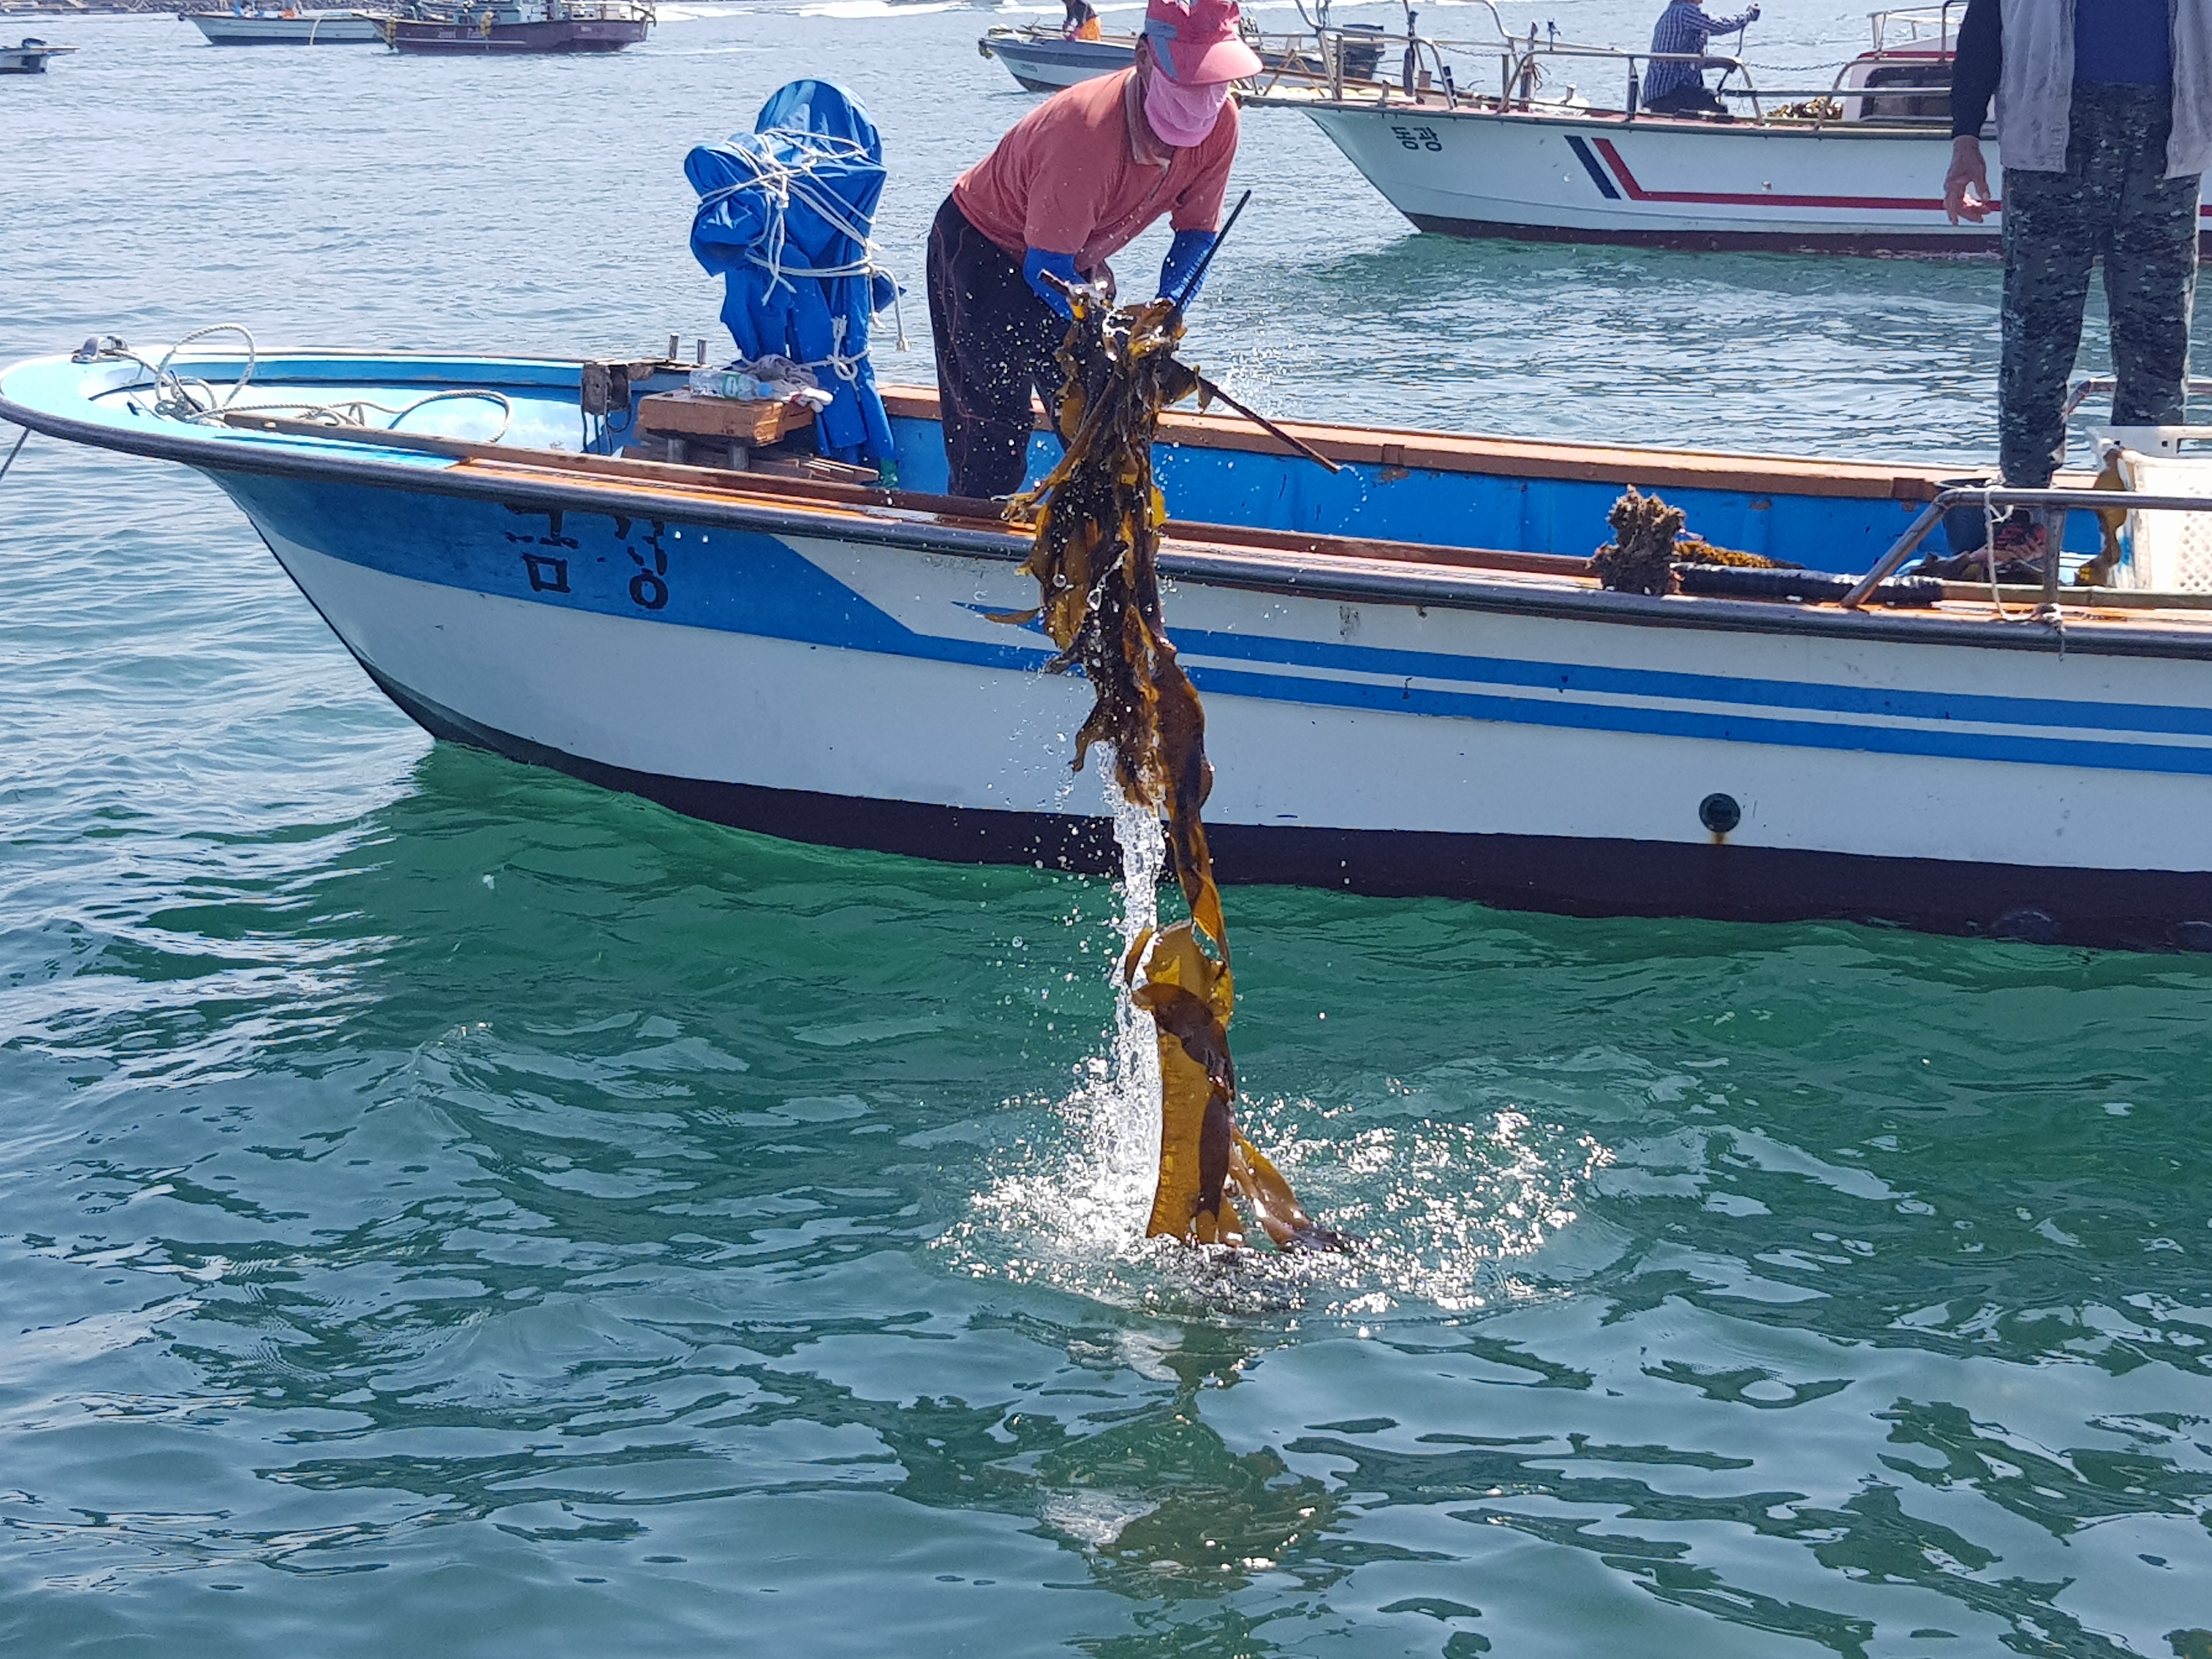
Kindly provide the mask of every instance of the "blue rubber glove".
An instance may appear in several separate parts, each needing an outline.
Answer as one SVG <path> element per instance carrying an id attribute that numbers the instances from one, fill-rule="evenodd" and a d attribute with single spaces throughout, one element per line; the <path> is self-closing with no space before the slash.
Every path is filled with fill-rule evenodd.
<path id="1" fill-rule="evenodd" d="M 1043 280 L 1043 273 L 1049 273 L 1072 287 L 1079 281 L 1073 255 L 1030 249 L 1026 252 L 1023 264 L 1023 275 L 1029 286 L 1061 318 L 1072 320 L 1072 307 L 1064 292 Z"/>
<path id="2" fill-rule="evenodd" d="M 1162 267 L 1159 296 L 1171 299 L 1186 307 L 1198 296 L 1196 288 L 1188 293 L 1181 292 L 1218 240 L 1218 232 L 1188 228 L 1176 233 Z"/>

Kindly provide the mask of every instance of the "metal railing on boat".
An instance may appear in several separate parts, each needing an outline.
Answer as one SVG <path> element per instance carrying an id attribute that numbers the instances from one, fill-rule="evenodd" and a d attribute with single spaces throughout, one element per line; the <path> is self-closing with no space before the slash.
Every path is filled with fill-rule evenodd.
<path id="1" fill-rule="evenodd" d="M 2094 376 L 2083 379 L 2073 386 L 2062 409 L 2062 418 L 2069 420 L 2090 397 L 2114 395 L 2118 388 L 2117 378 L 2111 376 Z M 2194 398 L 2212 398 L 2212 378 L 2191 378 L 2185 381 L 2185 396 Z"/>
<path id="2" fill-rule="evenodd" d="M 1979 505 L 1985 512 L 2023 507 L 2033 509 L 2145 512 L 2212 513 L 2212 496 L 2174 496 L 2101 489 L 2019 489 L 1997 487 L 1972 486 L 1944 489 L 1927 504 L 1893 544 L 1838 602 L 1844 609 L 1857 609 L 1916 552 L 1951 508 Z M 2045 605 L 2057 605 L 2060 593 L 2060 564 L 2055 548 L 2046 560 L 2042 592 Z M 2106 597 L 2108 590 L 2083 588 L 2081 592 Z"/>
<path id="3" fill-rule="evenodd" d="M 1322 89 L 1332 103 L 1355 100 L 1388 108 L 1395 94 L 1417 105 L 1439 96 L 1449 111 L 1465 106 L 1499 112 L 1573 107 L 1577 89 L 1570 84 L 1564 98 L 1537 97 L 1546 60 L 1615 64 L 1625 76 L 1623 103 L 1616 112 L 1632 122 L 1643 115 L 1641 90 L 1654 64 L 1679 63 L 1720 72 L 1715 95 L 1749 100 L 1753 125 L 1765 125 L 1778 119 L 1809 125 L 1814 131 L 1832 123 L 1934 131 L 1948 124 L 1929 114 L 1870 115 L 1863 108 L 1869 100 L 1948 94 L 1948 86 L 1854 86 L 1849 79 L 1869 58 L 1853 58 L 1825 85 L 1762 88 L 1753 83 L 1751 66 L 1737 57 L 1709 52 L 1660 53 L 1562 40 L 1554 32 L 1540 38 L 1532 21 L 1525 36 L 1509 32 L 1491 0 L 1475 0 L 1489 15 L 1498 34 L 1489 40 L 1422 36 L 1417 29 L 1417 9 L 1407 0 L 1406 32 L 1393 34 L 1368 26 L 1339 27 L 1328 21 L 1325 6 L 1319 18 L 1304 16 L 1321 64 L 1318 75 L 1296 52 L 1246 84 L 1259 100 L 1286 89 Z M 1934 20 L 1940 29 L 1938 52 L 1948 52 L 1952 34 L 1948 15 L 1954 0 L 1947 4 L 1875 14 L 1876 55 L 1887 50 L 1884 31 L 1890 22 Z M 1495 94 L 1460 83 L 1451 54 L 1498 58 L 1498 83 Z M 1389 54 L 1395 47 L 1401 58 L 1401 74 L 1356 79 L 1345 74 L 1344 63 L 1357 52 Z M 1860 113 L 1850 115 L 1844 100 L 1861 100 Z"/>

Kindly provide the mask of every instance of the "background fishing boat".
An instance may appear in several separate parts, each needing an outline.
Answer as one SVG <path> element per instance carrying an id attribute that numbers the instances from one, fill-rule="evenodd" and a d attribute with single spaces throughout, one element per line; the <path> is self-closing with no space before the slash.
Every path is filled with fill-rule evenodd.
<path id="1" fill-rule="evenodd" d="M 1968 932 L 2028 914 L 2055 938 L 2154 945 L 2212 924 L 2212 857 L 2197 828 L 2212 809 L 2212 608 L 2189 594 L 2087 596 L 2035 622 L 2033 597 L 1928 583 L 1879 588 L 1805 571 L 1721 569 L 1673 598 L 1602 591 L 1581 556 L 1625 483 L 1665 490 L 1703 534 L 1856 573 L 1933 521 L 1933 471 L 1301 427 L 1296 434 L 1342 466 L 1326 475 L 1249 425 L 1181 415 L 1164 427 L 1159 476 L 1178 514 L 1162 563 L 1177 584 L 1169 621 L 1206 706 L 1218 782 L 1206 811 L 1224 878 L 1462 896 L 1539 909 L 1769 919 L 1849 915 Z M 380 688 L 434 735 L 542 763 L 703 817 L 793 838 L 968 860 L 1115 868 L 1103 810 L 1068 800 L 1064 743 L 1085 688 L 1042 672 L 1050 649 L 992 616 L 1023 607 L 1027 539 L 985 504 L 625 459 L 604 453 L 685 367 L 333 355 L 162 360 L 109 349 L 20 364 L 0 377 L 0 416 L 71 441 L 185 462 L 225 490 Z M 944 477 L 933 393 L 890 398 L 900 474 L 926 490 Z M 345 410 L 399 410 L 385 431 L 347 424 Z"/>
<path id="2" fill-rule="evenodd" d="M 301 10 L 256 10 L 181 12 L 179 17 L 194 24 L 211 46 L 297 45 L 302 46 L 376 44 L 385 40 L 383 25 L 388 14 L 351 9 Z"/>
<path id="3" fill-rule="evenodd" d="M 1050 92 L 1131 66 L 1137 38 L 1134 34 L 1108 34 L 1091 40 L 1068 38 L 1055 26 L 994 26 L 978 40 L 978 52 L 986 58 L 996 58 L 1026 91 Z M 1280 78 L 1314 77 L 1325 73 L 1319 42 L 1300 39 L 1255 36 L 1253 43 L 1265 66 Z M 1349 25 L 1330 37 L 1342 57 L 1341 76 L 1357 81 L 1372 76 L 1379 62 L 1382 30 L 1379 25 Z"/>
<path id="4" fill-rule="evenodd" d="M 1135 36 L 1118 36 L 1090 40 L 1068 38 L 1058 28 L 1042 26 L 995 26 L 978 40 L 978 52 L 986 58 L 996 58 L 1025 91 L 1050 92 L 1128 67 L 1133 61 Z"/>
<path id="5" fill-rule="evenodd" d="M 430 55 L 592 54 L 619 52 L 646 39 L 655 19 L 653 8 L 636 0 L 416 0 L 404 14 L 386 19 L 383 36 L 396 52 Z"/>
<path id="6" fill-rule="evenodd" d="M 24 37 L 16 46 L 0 46 L 0 74 L 34 74 L 46 72 L 48 63 L 52 58 L 78 50 L 70 46 L 52 46 L 35 37 Z"/>
<path id="7" fill-rule="evenodd" d="M 1304 111 L 1370 184 L 1419 228 L 1447 234 L 1711 249 L 1738 248 L 1844 253 L 1991 253 L 1999 246 L 2001 213 L 1979 224 L 1949 222 L 1940 190 L 1949 161 L 1948 83 L 1956 7 L 1875 14 L 1872 45 L 1826 81 L 1760 88 L 1741 60 L 1716 52 L 1704 57 L 1735 119 L 1655 114 L 1638 106 L 1652 54 L 1509 32 L 1487 4 L 1494 40 L 1441 42 L 1407 31 L 1389 37 L 1385 52 L 1403 70 L 1391 83 L 1316 85 L 1304 77 L 1259 82 L 1246 101 Z M 1325 26 L 1316 33 L 1324 54 L 1337 33 Z"/>

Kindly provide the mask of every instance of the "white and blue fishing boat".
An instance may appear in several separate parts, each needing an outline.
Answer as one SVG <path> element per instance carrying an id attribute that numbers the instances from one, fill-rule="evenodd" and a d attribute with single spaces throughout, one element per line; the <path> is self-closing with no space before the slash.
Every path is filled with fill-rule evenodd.
<path id="1" fill-rule="evenodd" d="M 1171 413 L 1161 429 L 1159 473 L 1175 514 L 1161 560 L 1182 659 L 1206 697 L 1218 781 L 1206 812 L 1224 878 L 1468 898 L 1567 912 L 1878 920 L 1930 928 L 2138 945 L 2200 944 L 2212 927 L 2212 614 L 2202 595 L 2113 591 L 2066 595 L 1821 576 L 1898 564 L 1948 501 L 1934 470 L 1322 427 L 1290 428 L 1343 468 L 1325 475 L 1265 434 L 1224 418 Z M 0 372 L 0 416 L 57 438 L 191 466 L 225 491 L 374 683 L 427 731 L 729 823 L 791 838 L 951 859 L 1112 868 L 1106 804 L 1067 764 L 1087 688 L 1048 672 L 1042 637 L 991 618 L 1035 603 L 1024 536 L 983 502 L 948 499 L 933 393 L 886 395 L 900 491 L 638 459 L 611 453 L 643 395 L 682 386 L 685 366 L 359 353 L 126 352 L 111 343 Z M 1661 491 L 1713 541 L 1800 560 L 1814 572 L 1718 571 L 1663 598 L 1603 590 L 1585 557 L 1625 485 Z"/>

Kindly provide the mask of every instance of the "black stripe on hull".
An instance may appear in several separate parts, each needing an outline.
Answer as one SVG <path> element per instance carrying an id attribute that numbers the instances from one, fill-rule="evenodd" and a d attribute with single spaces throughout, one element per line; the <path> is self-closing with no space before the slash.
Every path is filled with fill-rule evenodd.
<path id="1" fill-rule="evenodd" d="M 1787 232 L 1684 231 L 1553 227 L 1462 219 L 1407 212 L 1406 216 L 1419 230 L 1464 238 L 1656 247 L 1693 251 L 1756 251 L 1856 255 L 1908 253 L 1993 258 L 2002 252 L 1996 234 L 1979 238 L 1888 232 L 1845 232 L 1832 234 Z"/>
<path id="2" fill-rule="evenodd" d="M 1854 921 L 1934 932 L 2132 949 L 2212 949 L 2212 873 L 2002 866 L 1710 843 L 1224 824 L 1207 826 L 1218 875 L 1225 884 L 1304 885 L 1380 896 L 1437 896 L 1473 900 L 1502 908 L 1584 916 L 1696 917 L 1731 921 Z M 371 669 L 371 676 L 395 704 L 434 737 L 547 768 L 708 821 L 804 842 L 977 864 L 1018 864 L 1105 876 L 1121 869 L 1109 823 L 1097 817 L 952 807 L 663 776 L 598 763 L 485 726 L 411 693 Z"/>
<path id="3" fill-rule="evenodd" d="M 1407 219 L 1422 231 L 1466 238 L 1536 242 L 1644 246 L 1705 252 L 1751 251 L 1871 256 L 1907 253 L 1994 259 L 2001 252 L 1997 235 L 1972 240 L 1953 236 L 1885 233 L 1860 233 L 1826 235 L 1791 233 L 1645 231 L 1551 227 L 1461 219 L 1406 213 Z M 2212 260 L 2212 230 L 2200 236 L 2200 252 Z"/>

